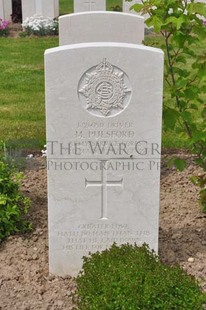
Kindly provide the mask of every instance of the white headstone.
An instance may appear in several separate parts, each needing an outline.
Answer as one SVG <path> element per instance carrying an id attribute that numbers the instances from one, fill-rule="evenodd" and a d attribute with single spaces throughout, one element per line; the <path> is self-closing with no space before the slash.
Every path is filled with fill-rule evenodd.
<path id="1" fill-rule="evenodd" d="M 142 1 L 140 0 L 133 0 L 129 2 L 125 0 L 123 0 L 123 12 L 128 13 L 139 15 L 143 16 L 140 14 L 142 13 L 138 13 L 134 10 L 130 10 L 131 6 L 137 3 L 142 4 Z M 144 16 L 144 20 L 145 19 L 149 18 L 149 14 L 145 14 Z"/>
<path id="2" fill-rule="evenodd" d="M 113 12 L 83 12 L 85 13 L 70 14 L 59 17 L 59 41 L 60 45 L 74 44 L 78 43 L 93 42 L 123 42 L 128 43 L 141 44 L 144 38 L 144 18 L 139 16 L 135 15 Z"/>
<path id="3" fill-rule="evenodd" d="M 36 13 L 36 0 L 22 0 L 22 20 L 24 21 L 26 18 L 34 16 Z"/>
<path id="4" fill-rule="evenodd" d="M 118 244 L 133 243 L 141 244 L 145 241 L 153 250 L 158 251 L 159 188 L 160 178 L 159 166 L 160 162 L 163 68 L 163 52 L 157 49 L 135 44 L 106 42 L 73 44 L 47 50 L 45 54 L 47 135 L 49 227 L 49 269 L 52 274 L 76 276 L 82 265 L 82 257 L 90 252 L 100 251 L 110 246 L 114 241 Z"/>
<path id="5" fill-rule="evenodd" d="M 53 18 L 55 18 L 59 16 L 59 0 L 43 0 L 42 7 L 43 12 L 43 16 L 47 16 Z"/>
<path id="6" fill-rule="evenodd" d="M 59 0 L 54 0 L 54 18 L 59 17 Z"/>
<path id="7" fill-rule="evenodd" d="M 36 0 L 35 3 L 35 10 L 36 14 L 41 15 L 43 11 L 42 8 L 42 0 Z"/>
<path id="8" fill-rule="evenodd" d="M 12 10 L 12 4 L 11 0 L 0 0 L 0 19 L 4 20 L 9 21 L 11 20 Z"/>
<path id="9" fill-rule="evenodd" d="M 123 0 L 123 6 L 122 11 L 126 13 L 131 13 L 135 14 L 136 12 L 134 10 L 130 10 L 130 7 L 136 3 L 140 3 L 141 5 L 141 0 L 133 0 L 129 2 L 125 0 Z"/>
<path id="10" fill-rule="evenodd" d="M 106 11 L 106 0 L 74 0 L 74 13 L 82 12 L 87 11 Z"/>
<path id="11" fill-rule="evenodd" d="M 59 13 L 59 0 L 22 0 L 22 16 L 23 22 L 27 17 L 31 17 L 35 15 L 41 15 L 41 16 L 53 18 L 58 17 Z"/>

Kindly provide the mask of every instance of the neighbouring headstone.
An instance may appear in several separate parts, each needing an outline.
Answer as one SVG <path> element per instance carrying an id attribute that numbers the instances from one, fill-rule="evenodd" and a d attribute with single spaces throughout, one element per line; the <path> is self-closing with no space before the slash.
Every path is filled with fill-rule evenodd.
<path id="1" fill-rule="evenodd" d="M 59 16 L 59 0 L 22 0 L 22 16 L 23 22 L 27 17 L 31 17 L 35 15 L 40 15 L 46 17 L 54 18 Z"/>
<path id="2" fill-rule="evenodd" d="M 141 44 L 144 38 L 144 18 L 140 16 L 114 12 L 83 12 L 85 13 L 72 14 L 64 15 L 59 18 L 59 44 L 62 45 L 90 42 L 123 42 L 128 43 Z"/>
<path id="3" fill-rule="evenodd" d="M 90 252 L 100 251 L 110 246 L 114 241 L 118 244 L 128 243 L 141 245 L 145 241 L 153 250 L 158 251 L 160 159 L 163 69 L 163 54 L 161 50 L 141 45 L 119 42 L 109 42 L 110 36 L 109 31 L 107 42 L 99 42 L 72 44 L 47 50 L 45 54 L 46 107 L 47 129 L 48 198 L 49 220 L 49 267 L 50 273 L 62 276 L 69 275 L 76 276 L 82 265 L 82 257 Z M 95 23 L 92 29 L 96 30 Z"/>
<path id="4" fill-rule="evenodd" d="M 12 10 L 12 4 L 11 0 L 0 0 L 0 19 L 9 21 L 11 20 Z"/>
<path id="5" fill-rule="evenodd" d="M 140 14 L 142 13 L 138 13 L 134 10 L 130 10 L 131 6 L 137 3 L 142 4 L 142 1 L 140 0 L 133 0 L 129 2 L 125 0 L 123 0 L 123 12 L 128 13 L 139 15 L 143 16 Z M 149 18 L 149 14 L 145 14 L 144 16 L 144 20 L 145 19 Z"/>
<path id="6" fill-rule="evenodd" d="M 130 7 L 135 4 L 138 3 L 142 4 L 141 3 L 141 0 L 133 0 L 129 1 L 123 0 L 123 4 L 122 2 L 123 6 L 122 11 L 126 13 L 131 13 L 135 14 L 136 12 L 134 10 L 130 10 Z"/>
<path id="7" fill-rule="evenodd" d="M 74 0 L 74 13 L 82 12 L 87 11 L 106 11 L 106 0 Z"/>

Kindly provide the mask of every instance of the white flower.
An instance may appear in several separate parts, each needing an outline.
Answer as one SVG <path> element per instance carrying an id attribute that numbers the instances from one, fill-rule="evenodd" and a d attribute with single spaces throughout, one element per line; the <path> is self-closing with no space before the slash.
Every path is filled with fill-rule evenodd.
<path id="1" fill-rule="evenodd" d="M 42 156 L 42 157 L 46 157 L 47 155 L 47 150 L 41 150 Z"/>
<path id="2" fill-rule="evenodd" d="M 55 31 L 56 30 L 55 26 L 59 23 L 55 20 L 55 21 L 51 18 L 46 18 L 40 15 L 35 15 L 29 18 L 28 17 L 23 21 L 22 26 L 25 31 L 31 32 L 37 34 L 43 30 L 44 30 L 45 34 L 50 32 L 51 34 L 51 31 Z"/>
<path id="3" fill-rule="evenodd" d="M 30 155 L 27 155 L 26 159 L 30 159 L 33 158 L 34 155 L 32 154 L 28 154 Z"/>
<path id="4" fill-rule="evenodd" d="M 46 157 L 47 155 L 47 148 L 46 150 L 47 146 L 46 143 L 44 146 L 45 150 L 41 150 L 42 156 L 42 157 Z"/>

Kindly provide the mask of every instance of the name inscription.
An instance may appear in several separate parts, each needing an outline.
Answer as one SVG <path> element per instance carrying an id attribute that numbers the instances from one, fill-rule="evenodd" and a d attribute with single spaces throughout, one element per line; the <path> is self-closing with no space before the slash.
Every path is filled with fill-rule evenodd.
<path id="1" fill-rule="evenodd" d="M 101 250 L 111 246 L 114 242 L 118 244 L 126 243 L 137 244 L 142 244 L 142 240 L 144 240 L 151 236 L 149 230 L 133 230 L 129 229 L 128 225 L 102 224 L 98 225 L 88 224 L 82 224 L 84 225 L 79 225 L 77 229 L 73 229 L 69 231 L 57 231 L 57 237 L 62 239 L 62 249 L 66 251 L 81 250 L 86 250 L 90 251 L 95 250 Z"/>

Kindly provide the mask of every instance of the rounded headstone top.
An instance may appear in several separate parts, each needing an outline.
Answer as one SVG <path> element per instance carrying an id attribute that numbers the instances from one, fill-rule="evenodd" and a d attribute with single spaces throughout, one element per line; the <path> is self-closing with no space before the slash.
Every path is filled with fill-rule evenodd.
<path id="1" fill-rule="evenodd" d="M 99 11 L 94 11 L 90 12 L 86 12 L 70 14 L 59 17 L 59 46 L 64 45 L 81 43 L 98 42 L 116 42 L 137 44 L 141 44 L 144 39 L 144 18 L 140 16 L 126 13 L 111 12 Z"/>

